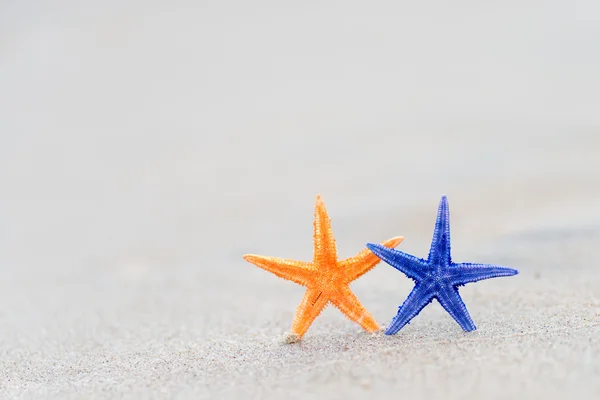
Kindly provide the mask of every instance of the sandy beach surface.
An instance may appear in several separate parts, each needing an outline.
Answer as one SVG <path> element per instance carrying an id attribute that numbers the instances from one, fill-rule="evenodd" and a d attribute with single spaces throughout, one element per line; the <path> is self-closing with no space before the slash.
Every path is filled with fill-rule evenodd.
<path id="1" fill-rule="evenodd" d="M 494 5 L 477 2 L 347 2 L 285 6 L 277 2 L 116 2 L 65 2 L 59 6 L 10 1 L 0 4 L 0 374 L 0 399 L 215 398 L 293 398 L 356 399 L 377 396 L 425 399 L 533 399 L 600 399 L 600 74 L 600 7 L 594 2 L 509 1 Z M 439 197 L 446 193 L 451 206 L 453 260 L 507 265 L 521 274 L 467 285 L 459 290 L 478 329 L 466 334 L 435 301 L 396 336 L 366 333 L 331 306 L 317 319 L 299 344 L 283 344 L 304 289 L 243 261 L 244 252 L 311 261 L 313 208 L 316 195 L 321 193 L 331 217 L 340 257 L 353 256 L 368 243 L 404 235 L 399 249 L 424 258 L 428 252 Z M 352 285 L 352 290 L 382 326 L 389 323 L 414 283 L 383 262 Z"/>

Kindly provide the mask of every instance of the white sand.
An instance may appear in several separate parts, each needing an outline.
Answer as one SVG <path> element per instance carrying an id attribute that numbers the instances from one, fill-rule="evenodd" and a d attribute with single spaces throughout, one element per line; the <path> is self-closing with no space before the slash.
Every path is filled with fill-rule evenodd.
<path id="1" fill-rule="evenodd" d="M 294 10 L 259 2 L 190 7 L 133 2 L 96 2 L 96 8 L 67 6 L 50 10 L 9 0 L 0 15 L 0 399 L 79 398 L 360 398 L 379 396 L 399 398 L 600 398 L 600 115 L 597 4 L 582 2 L 575 12 L 570 2 L 511 2 L 492 7 L 474 2 L 383 5 L 298 6 Z M 299 344 L 282 343 L 303 290 L 243 261 L 246 252 L 300 259 L 312 257 L 312 214 L 316 193 L 324 195 L 342 258 L 355 254 L 368 242 L 404 235 L 400 248 L 421 257 L 427 254 L 440 194 L 450 196 L 454 260 L 502 264 L 521 270 L 519 276 L 480 282 L 460 289 L 478 330 L 467 334 L 434 302 L 395 337 L 365 334 L 333 308 L 326 309 Z M 406 277 L 383 263 L 352 285 L 354 292 L 382 325 L 389 322 L 413 285 Z"/>

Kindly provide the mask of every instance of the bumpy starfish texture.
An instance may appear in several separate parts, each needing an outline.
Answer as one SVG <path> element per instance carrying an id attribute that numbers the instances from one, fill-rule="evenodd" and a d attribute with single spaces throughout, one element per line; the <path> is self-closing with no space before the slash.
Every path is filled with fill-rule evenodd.
<path id="1" fill-rule="evenodd" d="M 449 206 L 446 196 L 442 196 L 439 206 L 436 223 L 428 259 L 424 260 L 397 250 L 391 249 L 375 244 L 367 244 L 367 247 L 387 263 L 402 272 L 415 281 L 416 285 L 398 311 L 396 317 L 392 320 L 385 333 L 389 335 L 395 334 L 408 323 L 428 304 L 435 298 L 442 306 L 466 332 L 474 331 L 476 327 L 467 310 L 458 292 L 458 287 L 469 283 L 492 278 L 516 275 L 519 271 L 509 268 L 492 265 L 468 263 L 454 263 L 451 259 Z"/>
<path id="2" fill-rule="evenodd" d="M 331 226 L 331 222 L 321 197 L 317 196 L 315 209 L 314 230 L 314 255 L 313 262 L 307 262 L 247 254 L 243 256 L 245 260 L 280 277 L 294 282 L 307 288 L 303 299 L 297 309 L 290 333 L 285 340 L 290 343 L 300 340 L 314 320 L 330 302 L 351 320 L 362 326 L 366 331 L 375 332 L 381 328 L 371 315 L 361 304 L 349 288 L 349 284 L 376 266 L 381 260 L 369 250 L 365 249 L 353 257 L 338 262 L 336 245 Z M 395 237 L 382 243 L 383 248 L 395 247 L 402 241 L 403 237 Z"/>

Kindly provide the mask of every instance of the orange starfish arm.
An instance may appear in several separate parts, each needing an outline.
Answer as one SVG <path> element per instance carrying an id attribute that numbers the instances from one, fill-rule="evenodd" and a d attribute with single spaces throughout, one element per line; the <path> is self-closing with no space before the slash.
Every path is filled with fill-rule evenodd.
<path id="1" fill-rule="evenodd" d="M 292 326 L 291 331 L 296 334 L 301 338 L 306 332 L 314 320 L 322 311 L 328 303 L 329 299 L 321 290 L 315 289 L 308 289 L 305 294 L 302 301 L 298 307 L 296 313 Z"/>
<path id="2" fill-rule="evenodd" d="M 336 265 L 337 257 L 336 242 L 332 231 L 330 219 L 329 217 L 324 203 L 319 194 L 317 197 L 315 208 L 314 231 L 314 264 L 326 268 L 332 268 Z"/>
<path id="3" fill-rule="evenodd" d="M 369 249 L 365 249 L 355 256 L 339 262 L 339 268 L 347 272 L 348 279 L 348 283 L 351 282 L 364 274 L 376 266 L 380 261 L 382 260 Z M 395 237 L 380 243 L 389 248 L 393 248 L 403 241 L 404 237 Z"/>
<path id="4" fill-rule="evenodd" d="M 359 324 L 367 331 L 374 332 L 380 329 L 380 327 L 368 311 L 362 305 L 351 291 L 346 287 L 340 292 L 338 292 L 336 296 L 332 296 L 330 300 L 332 304 L 348 317 L 351 320 Z"/>
<path id="5" fill-rule="evenodd" d="M 289 280 L 304 286 L 310 285 L 314 281 L 315 272 L 311 263 L 304 262 L 272 257 L 262 256 L 250 254 L 247 254 L 242 257 L 247 261 L 284 279 Z"/>

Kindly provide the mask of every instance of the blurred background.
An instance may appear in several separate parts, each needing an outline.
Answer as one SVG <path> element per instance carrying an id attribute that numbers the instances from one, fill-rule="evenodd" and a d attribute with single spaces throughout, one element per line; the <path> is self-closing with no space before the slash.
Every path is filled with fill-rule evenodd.
<path id="1" fill-rule="evenodd" d="M 272 1 L 247 2 L 63 1 L 56 3 L 3 1 L 0 10 L 0 129 L 1 229 L 0 254 L 4 265 L 58 265 L 114 262 L 113 256 L 175 258 L 198 263 L 208 253 L 255 247 L 267 239 L 297 228 L 293 216 L 309 227 L 315 193 L 336 204 L 333 214 L 350 215 L 356 211 L 402 212 L 402 205 L 427 199 L 429 212 L 443 193 L 492 199 L 500 196 L 510 203 L 495 212 L 508 214 L 542 190 L 547 197 L 578 197 L 585 190 L 597 192 L 600 90 L 600 6 L 594 1 L 513 1 L 482 4 L 476 1 L 430 2 L 419 5 L 409 2 L 305 2 L 293 5 Z M 264 214 L 275 207 L 279 215 Z M 597 187 L 584 190 L 583 182 Z"/>
<path id="2" fill-rule="evenodd" d="M 551 267 L 533 263 L 537 256 L 528 244 L 511 251 L 522 238 L 536 237 L 549 264 L 560 256 L 557 239 L 587 240 L 575 252 L 600 244 L 600 4 L 596 1 L 324 1 L 285 2 L 271 1 L 1 1 L 0 6 L 0 310 L 5 355 L 22 346 L 32 352 L 54 342 L 58 358 L 93 339 L 124 351 L 134 338 L 164 341 L 160 328 L 190 340 L 265 326 L 277 333 L 286 329 L 303 289 L 284 283 L 240 259 L 245 252 L 309 260 L 312 253 L 312 212 L 317 192 L 327 203 L 342 258 L 356 254 L 366 243 L 404 234 L 403 250 L 426 256 L 440 194 L 450 196 L 455 259 L 502 263 L 532 271 Z M 395 272 L 382 267 L 367 275 L 356 291 L 364 296 L 383 279 L 400 280 Z M 390 289 L 390 298 L 374 308 L 377 319 L 385 320 L 403 296 Z M 596 268 L 585 261 L 568 268 Z"/>

